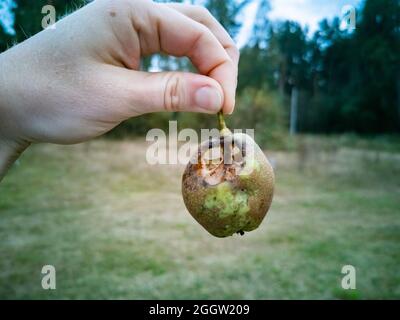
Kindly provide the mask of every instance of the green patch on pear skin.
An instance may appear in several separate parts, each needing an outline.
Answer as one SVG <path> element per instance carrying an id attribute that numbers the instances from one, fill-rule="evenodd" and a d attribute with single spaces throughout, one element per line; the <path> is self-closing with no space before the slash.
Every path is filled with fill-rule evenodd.
<path id="1" fill-rule="evenodd" d="M 232 188 L 228 182 L 223 182 L 216 187 L 212 189 L 208 195 L 207 195 L 204 203 L 204 207 L 209 210 L 213 210 L 217 211 L 220 217 L 223 218 L 236 214 L 242 217 L 246 215 L 250 209 L 248 205 L 248 196 L 245 192 L 239 191 L 233 192 Z"/>
<path id="2" fill-rule="evenodd" d="M 254 158 L 246 161 L 246 163 L 243 169 L 239 174 L 240 177 L 243 178 L 249 177 L 253 171 L 260 171 L 261 166 L 259 162 L 255 159 Z"/>

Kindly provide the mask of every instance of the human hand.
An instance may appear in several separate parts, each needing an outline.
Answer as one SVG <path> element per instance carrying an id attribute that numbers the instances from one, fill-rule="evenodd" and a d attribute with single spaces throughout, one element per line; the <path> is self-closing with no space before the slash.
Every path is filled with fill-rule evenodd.
<path id="1" fill-rule="evenodd" d="M 186 111 L 215 113 L 222 109 L 224 113 L 231 113 L 234 107 L 239 53 L 233 41 L 219 23 L 202 7 L 179 4 L 162 4 L 144 0 L 97 0 L 56 23 L 56 29 L 47 29 L 0 55 L 0 179 L 6 169 L 31 142 L 48 142 L 66 144 L 81 142 L 105 133 L 126 119 L 146 113 L 165 111 Z M 140 57 L 162 52 L 174 56 L 188 56 L 200 74 L 176 72 L 150 73 L 139 71 Z"/>

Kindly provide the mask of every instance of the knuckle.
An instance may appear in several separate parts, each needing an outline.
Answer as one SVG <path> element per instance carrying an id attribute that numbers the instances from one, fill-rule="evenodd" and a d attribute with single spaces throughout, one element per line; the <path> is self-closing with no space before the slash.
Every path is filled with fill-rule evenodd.
<path id="1" fill-rule="evenodd" d="M 182 89 L 182 79 L 180 75 L 176 73 L 170 73 L 167 77 L 164 93 L 164 107 L 166 111 L 180 111 L 180 109 L 184 100 L 184 93 Z"/>
<path id="2" fill-rule="evenodd" d="M 193 5 L 193 8 L 194 12 L 200 16 L 211 16 L 211 14 L 209 10 L 205 7 L 200 5 Z"/>
<path id="3" fill-rule="evenodd" d="M 108 8 L 109 13 L 110 12 L 117 12 L 121 13 L 123 12 L 125 13 L 133 11 L 139 6 L 144 6 L 143 2 L 146 2 L 146 0 L 139 0 L 135 1 L 131 0 L 108 0 L 104 2 Z"/>
<path id="4" fill-rule="evenodd" d="M 112 1 L 125 8 L 139 7 L 151 4 L 151 0 L 110 0 L 108 1 Z"/>

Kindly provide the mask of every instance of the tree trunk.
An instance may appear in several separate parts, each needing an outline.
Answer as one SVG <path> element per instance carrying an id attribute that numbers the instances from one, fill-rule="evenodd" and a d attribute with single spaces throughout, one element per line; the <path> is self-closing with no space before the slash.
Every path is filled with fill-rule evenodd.
<path id="1" fill-rule="evenodd" d="M 286 75 L 286 59 L 285 56 L 282 60 L 282 61 L 280 64 L 280 75 L 278 84 L 279 88 L 279 91 L 282 97 L 284 97 L 285 93 Z"/>
<path id="2" fill-rule="evenodd" d="M 290 134 L 292 135 L 296 134 L 297 130 L 298 107 L 298 89 L 294 86 L 292 87 L 291 96 L 291 102 L 290 121 Z"/>

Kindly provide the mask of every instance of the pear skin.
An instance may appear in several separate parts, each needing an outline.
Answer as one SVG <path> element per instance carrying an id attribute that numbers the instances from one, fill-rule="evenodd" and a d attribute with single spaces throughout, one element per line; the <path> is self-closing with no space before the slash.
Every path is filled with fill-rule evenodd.
<path id="1" fill-rule="evenodd" d="M 270 207 L 272 201 L 275 181 L 273 169 L 263 152 L 249 135 L 226 132 L 220 137 L 204 142 L 199 146 L 198 151 L 185 169 L 182 180 L 182 194 L 186 207 L 195 220 L 214 236 L 219 237 L 226 237 L 237 233 L 242 234 L 256 229 L 261 223 Z M 212 148 L 220 148 L 226 150 L 226 142 L 239 147 L 231 148 L 227 159 L 225 151 L 222 162 L 222 156 L 218 155 L 216 159 L 204 159 L 206 152 Z M 224 161 L 229 158 L 232 161 Z"/>

